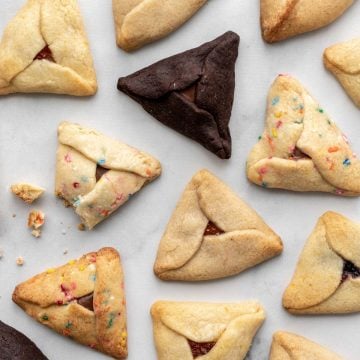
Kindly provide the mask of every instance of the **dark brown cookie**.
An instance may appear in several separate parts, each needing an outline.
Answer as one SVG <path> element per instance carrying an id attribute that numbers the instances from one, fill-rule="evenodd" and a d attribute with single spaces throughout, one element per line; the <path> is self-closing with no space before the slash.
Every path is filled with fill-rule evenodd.
<path id="1" fill-rule="evenodd" d="M 228 125 L 230 120 L 234 96 L 235 78 L 235 64 L 238 54 L 239 36 L 233 32 L 227 32 L 214 40 L 194 49 L 186 51 L 160 61 L 131 75 L 118 79 L 118 89 L 126 94 L 142 105 L 145 110 L 165 125 L 198 142 L 207 149 L 223 159 L 228 159 L 231 155 L 231 137 Z"/>
<path id="2" fill-rule="evenodd" d="M 3 360 L 47 360 L 47 359 L 32 341 L 20 332 L 9 326 L 0 321 L 0 359 Z"/>

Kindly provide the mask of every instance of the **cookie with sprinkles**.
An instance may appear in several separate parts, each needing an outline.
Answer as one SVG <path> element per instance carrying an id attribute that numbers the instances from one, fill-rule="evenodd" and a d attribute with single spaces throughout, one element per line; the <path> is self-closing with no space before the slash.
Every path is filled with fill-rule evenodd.
<path id="1" fill-rule="evenodd" d="M 328 114 L 297 80 L 287 75 L 281 75 L 276 78 L 269 92 L 267 103 L 267 111 L 264 131 L 258 142 L 253 148 L 248 157 L 247 166 L 247 176 L 250 181 L 264 188 L 274 188 L 305 192 L 310 191 L 327 192 L 339 195 L 350 196 L 360 196 L 360 161 L 350 147 L 348 139 L 330 118 Z"/>
<path id="2" fill-rule="evenodd" d="M 67 122 L 59 124 L 58 133 L 58 139 L 59 143 L 57 153 L 56 176 L 55 192 L 58 197 L 64 200 L 66 205 L 71 205 L 81 218 L 83 223 L 90 230 L 114 212 L 145 185 L 156 179 L 161 173 L 161 164 L 152 156 L 102 134 L 95 130 Z"/>
<path id="3" fill-rule="evenodd" d="M 103 248 L 98 251 L 87 254 L 77 260 L 69 261 L 66 265 L 56 268 L 52 268 L 24 282 L 16 287 L 13 294 L 13 301 L 22 308 L 25 312 L 36 320 L 63 335 L 92 348 L 119 359 L 127 358 L 126 305 L 124 287 L 124 277 L 118 252 L 112 248 Z"/>
<path id="4" fill-rule="evenodd" d="M 335 212 L 328 212 L 321 216 L 306 243 L 298 261 L 294 275 L 283 296 L 283 307 L 292 314 L 331 314 L 354 313 L 360 311 L 360 225 Z"/>

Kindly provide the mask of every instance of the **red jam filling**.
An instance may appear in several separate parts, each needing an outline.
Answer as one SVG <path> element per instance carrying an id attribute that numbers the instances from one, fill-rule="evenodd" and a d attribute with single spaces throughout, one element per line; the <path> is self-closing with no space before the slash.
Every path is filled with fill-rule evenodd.
<path id="1" fill-rule="evenodd" d="M 98 182 L 103 175 L 108 172 L 108 169 L 106 169 L 100 166 L 97 166 L 96 171 L 96 182 Z"/>
<path id="2" fill-rule="evenodd" d="M 290 155 L 289 158 L 292 160 L 298 160 L 305 159 L 309 159 L 309 156 L 304 153 L 299 149 L 296 146 L 293 151 Z"/>
<path id="3" fill-rule="evenodd" d="M 47 44 L 35 57 L 34 60 L 45 60 L 53 62 L 55 62 L 55 60 L 53 57 L 52 51 L 51 50 Z"/>
<path id="4" fill-rule="evenodd" d="M 224 231 L 217 227 L 213 222 L 209 221 L 206 228 L 204 232 L 204 236 L 211 235 L 220 235 L 224 233 Z"/>
<path id="5" fill-rule="evenodd" d="M 91 311 L 94 311 L 93 302 L 93 293 L 86 295 L 77 299 L 77 303 L 82 306 L 86 308 Z"/>
<path id="6" fill-rule="evenodd" d="M 349 261 L 345 260 L 344 263 L 342 276 L 341 283 L 345 282 L 347 279 L 352 278 L 354 279 L 360 277 L 360 267 L 359 269 L 356 265 Z"/>
<path id="7" fill-rule="evenodd" d="M 200 356 L 205 355 L 209 352 L 210 352 L 213 347 L 215 346 L 216 342 L 212 342 L 200 343 L 195 342 L 188 339 L 188 343 L 191 349 L 192 353 L 194 359 Z"/>

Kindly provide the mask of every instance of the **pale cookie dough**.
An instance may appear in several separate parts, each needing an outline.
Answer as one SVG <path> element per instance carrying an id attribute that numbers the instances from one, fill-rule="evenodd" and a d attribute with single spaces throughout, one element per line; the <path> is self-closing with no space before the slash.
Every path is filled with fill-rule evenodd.
<path id="1" fill-rule="evenodd" d="M 11 192 L 25 202 L 29 204 L 31 204 L 36 200 L 44 193 L 45 189 L 42 188 L 28 183 L 19 183 L 11 185 Z"/>
<path id="2" fill-rule="evenodd" d="M 297 80 L 287 75 L 280 75 L 273 84 L 268 95 L 265 129 L 258 142 L 253 148 L 247 160 L 247 176 L 250 181 L 264 188 L 277 188 L 305 192 L 309 191 L 328 192 L 339 195 L 350 196 L 360 196 L 360 162 L 350 146 L 347 138 L 318 103 Z"/>
<path id="3" fill-rule="evenodd" d="M 124 359 L 127 355 L 126 311 L 124 287 L 124 277 L 118 252 L 112 248 L 104 248 L 96 252 L 90 253 L 61 267 L 49 269 L 19 285 L 15 289 L 13 295 L 13 301 L 21 307 L 25 312 L 36 320 L 61 334 L 89 347 L 97 350 L 118 359 Z"/>
<path id="4" fill-rule="evenodd" d="M 297 35 L 315 30 L 328 25 L 334 21 L 344 13 L 354 2 L 354 0 L 260 0 L 261 4 L 261 22 L 262 34 L 265 41 L 271 43 L 283 40 Z"/>
<path id="5" fill-rule="evenodd" d="M 293 277 L 283 296 L 283 305 L 285 309 L 294 314 L 331 314 L 352 313 L 360 311 L 360 224 L 354 222 L 337 213 L 327 211 L 318 221 L 301 254 Z"/>
<path id="6" fill-rule="evenodd" d="M 115 22 L 116 36 L 116 40 L 119 47 L 127 51 L 132 51 L 148 43 L 153 42 L 166 36 L 178 28 L 195 14 L 208 0 L 117 0 L 113 0 L 113 10 Z"/>
<path id="7" fill-rule="evenodd" d="M 79 8 L 76 0 L 28 0 L 7 26 L 0 44 L 0 95 L 4 95 L 17 92 L 32 93 L 51 93 L 81 96 L 93 95 L 97 89 L 97 82 L 92 57 Z"/>
<path id="8" fill-rule="evenodd" d="M 175 302 L 163 301 L 158 301 L 151 308 L 154 336 L 158 360 L 192 360 L 197 358 L 207 360 L 243 360 L 248 352 L 254 337 L 265 319 L 265 315 L 263 307 L 258 302 L 228 303 Z"/>
<path id="9" fill-rule="evenodd" d="M 155 275 L 164 280 L 173 280 L 194 281 L 215 279 L 234 275 L 265 261 L 281 253 L 283 248 L 281 240 L 253 209 L 241 199 L 225 184 L 207 170 L 202 170 L 195 175 L 187 186 L 168 224 L 160 243 L 154 269 Z"/>
<path id="10" fill-rule="evenodd" d="M 86 227 L 91 229 L 115 211 L 146 184 L 157 178 L 161 173 L 161 166 L 158 160 L 147 154 L 118 141 L 106 136 L 95 130 L 67 122 L 59 124 L 58 133 L 59 146 L 57 152 L 56 178 L 55 191 L 56 195 L 74 207 L 76 212 L 81 218 Z"/>

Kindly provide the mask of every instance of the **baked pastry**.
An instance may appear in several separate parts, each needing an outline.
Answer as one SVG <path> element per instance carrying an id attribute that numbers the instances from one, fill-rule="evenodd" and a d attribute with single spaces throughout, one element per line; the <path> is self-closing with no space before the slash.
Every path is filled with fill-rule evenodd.
<path id="1" fill-rule="evenodd" d="M 265 41 L 271 43 L 283 40 L 297 35 L 315 30 L 326 26 L 334 21 L 344 13 L 354 2 L 354 0 L 265 0 L 261 0 L 261 21 L 262 35 Z"/>
<path id="2" fill-rule="evenodd" d="M 327 212 L 319 219 L 300 256 L 295 273 L 283 297 L 283 306 L 290 312 L 296 314 L 352 313 L 360 311 L 360 224 L 355 223 L 341 215 L 333 212 Z"/>
<path id="3" fill-rule="evenodd" d="M 297 80 L 289 76 L 279 76 L 271 87 L 268 97 L 267 111 L 265 129 L 263 135 L 259 137 L 259 141 L 252 150 L 247 160 L 247 175 L 250 181 L 265 188 L 277 188 L 295 191 L 316 191 L 333 193 L 338 195 L 353 196 L 360 196 L 360 162 L 352 150 L 347 139 L 316 101 Z"/>
<path id="4" fill-rule="evenodd" d="M 79 8 L 76 0 L 28 0 L 6 28 L 0 46 L 0 95 L 19 92 L 26 93 L 51 93 L 81 96 L 93 95 L 97 89 L 96 75 L 93 66 L 93 62 Z"/>
<path id="5" fill-rule="evenodd" d="M 77 213 L 81 218 L 85 226 L 91 229 L 115 211 L 146 184 L 159 176 L 161 172 L 161 165 L 156 159 L 149 155 L 125 144 L 110 138 L 94 130 L 67 122 L 59 124 L 58 133 L 59 146 L 57 152 L 56 179 L 56 187 L 55 192 L 57 196 L 65 200 L 66 205 L 72 205 Z"/>
<path id="6" fill-rule="evenodd" d="M 281 240 L 265 223 L 254 210 L 244 202 L 226 185 L 207 170 L 202 170 L 195 175 L 187 186 L 169 222 L 160 243 L 154 269 L 155 275 L 164 280 L 175 280 L 194 281 L 214 279 L 234 275 L 273 257 L 280 254 L 283 248 Z"/>
<path id="7" fill-rule="evenodd" d="M 342 358 L 336 354 L 329 350 L 301 336 L 292 333 L 279 331 L 274 334 L 273 339 L 270 356 L 269 360 L 338 360 L 342 360 Z"/>
<path id="8" fill-rule="evenodd" d="M 141 0 L 113 0 L 113 9 L 116 31 L 116 40 L 119 47 L 127 51 L 131 51 L 164 37 L 174 31 L 194 15 L 208 0 L 183 0 L 180 2 L 177 0 L 153 0 L 149 1 Z"/>
<path id="9" fill-rule="evenodd" d="M 248 302 L 228 304 L 221 304 L 194 302 L 177 302 L 159 301 L 152 306 L 151 311 L 153 322 L 154 336 L 158 360 L 192 360 L 198 358 L 212 360 L 241 360 L 245 358 L 253 339 L 265 318 L 265 314 L 261 305 L 256 302 Z"/>
<path id="10" fill-rule="evenodd" d="M 222 159 L 231 158 L 231 138 L 228 126 L 232 110 L 235 82 L 235 64 L 238 54 L 239 39 L 238 35 L 232 32 L 228 32 L 218 38 L 199 47 L 165 59 L 126 77 L 120 78 L 118 82 L 118 89 L 123 92 L 142 105 L 145 110 L 165 125 L 196 141 Z"/>
<path id="11" fill-rule="evenodd" d="M 1 351 L 0 358 L 3 360 L 47 360 L 47 358 L 31 340 L 23 334 L 11 327 L 0 321 L 0 347 Z"/>
<path id="12" fill-rule="evenodd" d="M 360 37 L 352 40 L 334 45 L 326 49 L 324 53 L 324 63 L 327 69 L 333 73 L 339 81 L 345 90 L 359 108 L 360 106 Z"/>
<path id="13" fill-rule="evenodd" d="M 31 204 L 36 200 L 44 193 L 45 189 L 42 188 L 38 186 L 27 183 L 19 183 L 11 185 L 11 192 L 25 202 L 29 204 Z"/>
<path id="14" fill-rule="evenodd" d="M 17 286 L 13 294 L 13 301 L 17 304 L 29 315 L 41 323 L 51 328 L 60 334 L 92 348 L 119 359 L 125 358 L 127 354 L 126 312 L 124 288 L 124 278 L 118 252 L 112 248 L 103 248 L 96 252 L 90 253 L 61 267 L 48 270 Z"/>
<path id="15" fill-rule="evenodd" d="M 45 223 L 45 215 L 42 211 L 36 210 L 31 210 L 28 216 L 28 227 L 32 230 L 31 234 L 35 237 L 37 238 L 41 236 L 41 229 L 42 227 Z"/>

